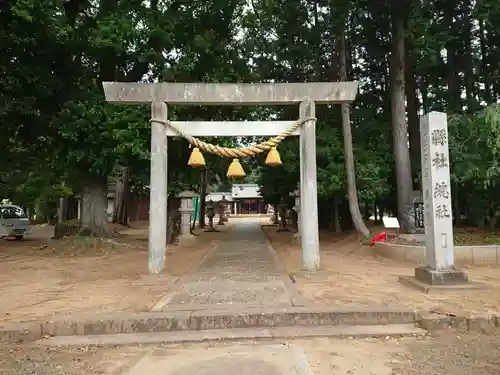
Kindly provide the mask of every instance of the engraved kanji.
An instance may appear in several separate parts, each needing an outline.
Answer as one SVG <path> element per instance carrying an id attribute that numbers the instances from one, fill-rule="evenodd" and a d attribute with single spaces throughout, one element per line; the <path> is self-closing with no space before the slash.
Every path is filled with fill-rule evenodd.
<path id="1" fill-rule="evenodd" d="M 439 219 L 450 218 L 451 214 L 450 215 L 450 211 L 447 205 L 439 205 L 436 207 L 435 216 L 435 217 Z"/>
<path id="2" fill-rule="evenodd" d="M 447 135 L 446 130 L 442 129 L 435 129 L 437 130 L 432 130 L 431 135 L 431 140 L 432 144 L 437 146 L 438 145 L 443 146 L 447 144 Z"/>
<path id="3" fill-rule="evenodd" d="M 444 182 L 436 182 L 435 185 L 433 194 L 434 198 L 438 198 L 439 197 L 447 199 L 450 195 L 448 185 Z"/>
<path id="4" fill-rule="evenodd" d="M 446 167 L 448 167 L 448 162 L 447 158 L 444 153 L 435 152 L 434 156 L 432 159 L 432 166 L 438 169 Z"/>

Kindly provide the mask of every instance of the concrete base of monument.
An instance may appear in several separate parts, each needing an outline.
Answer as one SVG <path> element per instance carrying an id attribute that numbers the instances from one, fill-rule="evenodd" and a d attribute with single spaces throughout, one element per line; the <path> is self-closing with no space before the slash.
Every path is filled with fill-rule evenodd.
<path id="1" fill-rule="evenodd" d="M 431 285 L 449 285 L 468 284 L 468 276 L 466 272 L 462 270 L 454 268 L 443 270 L 436 270 L 429 267 L 416 267 L 415 270 L 415 278 L 418 280 Z"/>
<path id="2" fill-rule="evenodd" d="M 440 291 L 444 292 L 449 291 L 459 291 L 483 289 L 489 288 L 484 284 L 469 281 L 467 274 L 465 271 L 459 269 L 439 270 L 435 270 L 429 267 L 417 267 L 415 270 L 415 276 L 400 276 L 399 281 L 401 284 L 412 287 L 427 293 Z"/>

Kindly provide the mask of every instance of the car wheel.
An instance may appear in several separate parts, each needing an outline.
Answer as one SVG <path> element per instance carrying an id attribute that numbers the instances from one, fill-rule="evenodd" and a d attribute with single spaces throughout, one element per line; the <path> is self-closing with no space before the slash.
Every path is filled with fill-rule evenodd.
<path id="1" fill-rule="evenodd" d="M 22 240 L 23 238 L 23 236 L 21 235 L 17 235 L 16 237 L 15 235 L 15 240 Z"/>

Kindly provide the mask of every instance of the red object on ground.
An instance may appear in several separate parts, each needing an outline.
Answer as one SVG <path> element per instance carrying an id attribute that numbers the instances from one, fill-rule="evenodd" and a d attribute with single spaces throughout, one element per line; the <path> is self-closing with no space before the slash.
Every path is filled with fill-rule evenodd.
<path id="1" fill-rule="evenodd" d="M 378 233 L 373 236 L 370 241 L 370 246 L 372 246 L 377 242 L 385 242 L 387 239 L 387 233 L 385 232 L 380 232 L 382 233 Z"/>

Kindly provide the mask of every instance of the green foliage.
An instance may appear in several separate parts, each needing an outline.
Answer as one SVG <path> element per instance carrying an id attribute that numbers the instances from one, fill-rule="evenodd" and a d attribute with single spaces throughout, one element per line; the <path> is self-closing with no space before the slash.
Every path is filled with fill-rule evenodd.
<path id="1" fill-rule="evenodd" d="M 297 139 L 290 138 L 284 140 L 278 148 L 283 164 L 278 166 L 271 166 L 265 165 L 264 160 L 267 155 L 263 155 L 258 159 L 260 164 L 257 168 L 255 183 L 259 184 L 259 190 L 264 200 L 269 204 L 278 204 L 283 200 L 290 203 L 290 199 L 289 194 L 297 188 L 297 183 L 299 180 L 299 163 L 298 165 L 299 155 L 298 144 Z"/>
<path id="2" fill-rule="evenodd" d="M 101 81 L 256 82 L 337 81 L 337 42 L 341 28 L 346 32 L 348 77 L 359 81 L 359 92 L 351 109 L 357 187 L 360 202 L 371 207 L 374 201 L 391 208 L 395 189 L 392 149 L 389 64 L 391 35 L 390 18 L 397 8 L 390 2 L 351 1 L 315 2 L 300 0 L 277 0 L 181 1 L 100 0 L 89 2 L 78 0 L 15 0 L 0 3 L 0 127 L 0 195 L 50 214 L 60 196 L 79 193 L 85 184 L 110 181 L 118 165 L 129 167 L 131 191 L 147 192 L 149 183 L 150 109 L 146 106 L 116 106 L 105 103 Z M 494 104 L 500 100 L 500 66 L 497 62 L 500 43 L 497 21 L 500 16 L 500 3 L 494 0 L 445 2 L 435 0 L 425 2 L 406 2 L 401 17 L 406 18 L 407 79 L 408 99 L 416 91 L 416 109 L 408 108 L 408 123 L 419 136 L 412 120 L 418 113 L 436 110 L 449 112 L 451 165 L 454 193 L 464 205 L 456 209 L 473 225 L 498 226 L 499 210 L 498 190 L 500 167 L 500 107 Z M 317 105 L 317 159 L 318 195 L 321 202 L 345 201 L 346 186 L 342 132 L 339 109 Z M 297 139 L 288 139 L 279 148 L 284 165 L 277 167 L 264 166 L 265 154 L 255 160 L 241 160 L 247 175 L 245 181 L 258 183 L 266 200 L 271 204 L 287 199 L 299 180 L 299 151 Z M 169 106 L 169 119 L 185 120 L 298 119 L 298 108 L 184 107 Z M 198 187 L 201 173 L 186 166 L 190 150 L 184 139 L 170 138 L 168 144 L 169 187 L 171 192 Z M 225 173 L 230 161 L 205 154 L 212 181 L 225 189 L 229 186 Z M 211 138 L 205 140 L 221 145 L 234 146 L 259 141 L 250 137 L 236 140 Z M 410 137 L 410 146 L 415 146 L 415 137 Z M 413 168 L 418 177 L 418 161 Z"/>
<path id="3" fill-rule="evenodd" d="M 452 180 L 456 186 L 462 187 L 462 191 L 456 189 L 455 193 L 463 195 L 461 198 L 464 205 L 459 208 L 474 224 L 482 227 L 488 225 L 495 228 L 500 219 L 500 202 L 498 198 L 498 190 L 500 186 L 500 170 L 499 166 L 500 148 L 500 105 L 492 105 L 473 115 L 459 115 L 451 117 L 449 130 L 450 138 L 450 157 L 452 173 Z"/>

